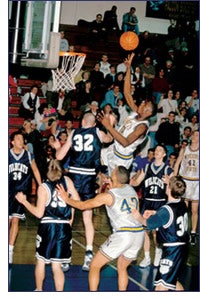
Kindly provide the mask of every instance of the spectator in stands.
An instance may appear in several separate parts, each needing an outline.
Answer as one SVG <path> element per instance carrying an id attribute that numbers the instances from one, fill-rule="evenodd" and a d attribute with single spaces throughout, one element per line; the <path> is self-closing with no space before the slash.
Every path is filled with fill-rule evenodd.
<path id="1" fill-rule="evenodd" d="M 166 164 L 170 166 L 173 170 L 178 156 L 178 152 L 173 152 L 169 154 L 169 157 L 167 161 L 166 160 Z"/>
<path id="2" fill-rule="evenodd" d="M 172 61 L 170 60 L 166 60 L 164 68 L 165 78 L 167 79 L 169 86 L 170 89 L 176 89 L 177 87 L 176 88 L 177 82 L 177 71 L 175 66 L 174 66 Z"/>
<path id="3" fill-rule="evenodd" d="M 90 75 L 90 79 L 92 83 L 92 88 L 94 95 L 95 93 L 95 98 L 97 101 L 96 94 L 98 94 L 99 98 L 100 98 L 104 97 L 105 89 L 105 82 L 104 75 L 100 70 L 100 63 L 98 62 L 96 62 L 93 69 L 91 70 Z"/>
<path id="4" fill-rule="evenodd" d="M 60 31 L 60 51 L 67 52 L 69 49 L 69 43 L 65 36 L 65 32 L 64 31 Z"/>
<path id="5" fill-rule="evenodd" d="M 187 104 L 188 110 L 188 116 L 190 119 L 192 115 L 195 114 L 199 114 L 199 102 L 198 91 L 197 89 L 193 89 L 191 93 L 191 95 L 186 97 L 185 100 Z"/>
<path id="6" fill-rule="evenodd" d="M 86 110 L 88 106 L 92 101 L 94 98 L 94 92 L 92 88 L 92 84 L 91 80 L 86 80 L 84 83 L 84 88 L 79 90 L 79 91 L 76 96 L 77 98 L 77 106 L 82 112 Z"/>
<path id="7" fill-rule="evenodd" d="M 37 111 L 40 105 L 40 101 L 38 95 L 38 87 L 37 85 L 33 85 L 31 88 L 31 91 L 26 93 L 22 98 L 21 106 L 20 107 L 19 112 L 19 116 L 24 118 L 27 119 L 31 119 L 31 120 L 35 118 L 35 114 Z"/>
<path id="8" fill-rule="evenodd" d="M 118 36 L 120 33 L 119 24 L 118 26 L 117 11 L 117 6 L 113 5 L 111 9 L 112 10 L 109 10 L 105 11 L 103 20 L 106 28 L 107 32 L 114 33 L 115 33 L 115 31 Z"/>
<path id="9" fill-rule="evenodd" d="M 177 111 L 177 106 L 178 108 L 177 101 L 173 99 L 173 90 L 169 89 L 167 93 L 167 97 L 166 99 L 163 95 L 161 98 L 159 103 L 158 104 L 158 110 L 162 113 L 162 117 L 163 117 L 167 118 L 170 111 L 173 111 L 175 114 Z"/>
<path id="10" fill-rule="evenodd" d="M 61 131 L 58 136 L 58 138 L 60 142 L 61 146 L 62 146 L 66 143 L 68 135 L 66 131 Z"/>
<path id="11" fill-rule="evenodd" d="M 178 33 L 176 25 L 176 20 L 172 19 L 170 19 L 170 24 L 167 29 L 167 33 L 166 46 L 169 48 L 175 48 L 176 42 L 177 36 L 178 38 Z"/>
<path id="12" fill-rule="evenodd" d="M 38 109 L 38 111 L 35 116 L 35 120 L 37 125 L 37 130 L 40 132 L 48 130 L 51 130 L 51 132 L 55 137 L 59 133 L 57 130 L 58 123 L 56 114 L 52 115 L 51 114 L 49 110 L 48 106 L 46 103 L 42 103 Z"/>
<path id="13" fill-rule="evenodd" d="M 198 114 L 193 114 L 189 120 L 189 122 L 190 123 L 186 124 L 192 128 L 192 132 L 193 132 L 199 129 L 199 121 Z"/>
<path id="14" fill-rule="evenodd" d="M 27 150 L 33 154 L 42 179 L 44 179 L 45 174 L 46 175 L 43 169 L 45 158 L 44 160 L 45 154 L 43 148 L 42 136 L 40 132 L 35 128 L 33 130 L 32 125 L 32 121 L 34 120 L 25 120 L 23 124 L 23 126 L 21 130 L 19 130 L 23 133 L 24 139 L 24 143 L 27 147 L 28 146 L 26 150 Z"/>
<path id="15" fill-rule="evenodd" d="M 140 66 L 136 66 L 134 69 L 134 70 L 131 77 L 131 85 L 132 83 L 135 87 L 137 93 L 140 94 L 141 90 L 143 86 L 142 87 L 143 83 L 143 77 L 141 71 Z"/>
<path id="16" fill-rule="evenodd" d="M 162 68 L 158 70 L 158 73 L 153 80 L 152 85 L 152 89 L 153 93 L 152 94 L 155 98 L 155 102 L 158 106 L 159 101 L 160 103 L 161 97 L 165 94 L 166 94 L 169 89 L 169 85 L 167 79 L 165 77 L 164 69 Z"/>
<path id="17" fill-rule="evenodd" d="M 51 104 L 52 106 L 53 102 L 52 104 L 53 98 L 53 82 L 52 75 L 48 80 L 47 82 L 43 82 L 41 88 L 44 98 L 45 96 L 47 100 L 47 104 Z"/>
<path id="18" fill-rule="evenodd" d="M 100 70 L 104 75 L 104 79 L 106 76 L 106 75 L 110 73 L 110 64 L 108 60 L 108 56 L 107 54 L 103 54 L 101 58 L 100 65 Z"/>
<path id="19" fill-rule="evenodd" d="M 122 30 L 123 32 L 132 31 L 136 33 L 138 36 L 140 33 L 138 23 L 138 19 L 135 13 L 136 12 L 136 8 L 135 7 L 131 7 L 129 12 L 128 12 L 123 15 L 122 26 Z"/>
<path id="20" fill-rule="evenodd" d="M 168 115 L 168 121 L 163 122 L 159 124 L 158 130 L 156 133 L 156 139 L 159 144 L 164 144 L 167 149 L 167 151 L 168 155 L 173 152 L 177 152 L 179 148 L 180 138 L 180 134 L 179 125 L 176 121 L 175 123 L 175 112 L 171 111 L 170 111 Z"/>
<path id="21" fill-rule="evenodd" d="M 92 101 L 89 105 L 88 110 L 84 111 L 87 113 L 89 112 L 93 114 L 95 117 L 95 119 L 99 111 L 99 105 L 97 101 Z"/>
<path id="22" fill-rule="evenodd" d="M 180 104 L 183 100 L 182 97 L 180 90 L 176 90 L 174 93 L 174 99 L 177 101 L 178 109 Z"/>
<path id="23" fill-rule="evenodd" d="M 137 56 L 136 61 L 138 60 L 138 62 L 136 63 L 141 64 L 145 59 L 145 57 L 150 56 L 152 62 L 153 62 L 154 56 L 153 54 L 154 50 L 153 36 L 152 35 L 148 30 L 145 30 L 144 32 L 139 35 L 139 44 L 137 48 L 136 49 Z"/>
<path id="24" fill-rule="evenodd" d="M 146 165 L 147 164 L 153 161 L 154 159 L 154 148 L 149 148 L 147 151 L 147 156 L 143 157 L 142 158 L 140 151 L 139 153 L 135 155 L 135 157 L 133 161 L 131 172 L 131 174 L 130 178 L 132 178 L 136 173 L 142 169 L 144 169 Z"/>
<path id="25" fill-rule="evenodd" d="M 75 85 L 76 87 L 76 92 L 78 93 L 82 91 L 83 89 L 84 91 L 85 86 L 85 82 L 90 79 L 90 71 L 86 70 L 82 71 L 81 75 L 81 79 L 78 81 L 77 82 Z"/>
<path id="26" fill-rule="evenodd" d="M 188 125 L 189 122 L 187 116 L 187 111 L 186 107 L 184 107 L 179 110 L 178 108 L 178 113 L 175 118 L 175 121 L 179 123 L 180 127 L 179 126 L 180 130 L 180 134 L 184 133 L 183 132 L 184 127 L 187 125 Z"/>
<path id="27" fill-rule="evenodd" d="M 103 108 L 106 104 L 110 104 L 112 108 L 114 111 L 114 113 L 116 109 L 117 110 L 118 101 L 119 99 L 123 99 L 123 95 L 120 91 L 120 89 L 118 85 L 116 84 L 114 84 L 113 88 L 105 93 L 105 97 L 103 102 L 101 103 L 100 108 Z"/>
<path id="28" fill-rule="evenodd" d="M 175 67 L 177 64 L 177 52 L 174 51 L 174 49 L 170 48 L 168 51 L 166 59 L 167 60 L 173 61 L 172 62 Z"/>
<path id="29" fill-rule="evenodd" d="M 110 90 L 112 88 L 116 78 L 116 67 L 114 65 L 110 65 L 110 70 L 108 74 L 106 75 L 105 80 L 105 84 L 106 90 Z"/>
<path id="30" fill-rule="evenodd" d="M 96 16 L 96 19 L 91 22 L 90 27 L 90 37 L 92 44 L 92 46 L 96 44 L 98 41 L 103 40 L 106 47 L 108 45 L 107 34 L 106 26 L 102 19 L 102 14 L 98 13 Z"/>
<path id="31" fill-rule="evenodd" d="M 145 85 L 144 90 L 145 88 L 145 93 L 146 99 L 152 99 L 152 84 L 153 80 L 155 77 L 155 68 L 151 63 L 151 58 L 147 56 L 144 61 L 144 63 L 140 65 L 142 76 L 144 77 Z"/>
<path id="32" fill-rule="evenodd" d="M 73 119 L 67 119 L 65 123 L 65 129 L 63 129 L 67 132 L 68 136 L 70 135 L 73 129 Z"/>
<path id="33" fill-rule="evenodd" d="M 119 89 L 122 94 L 123 94 L 124 80 L 125 74 L 122 72 L 118 72 L 116 75 L 115 81 L 114 85 L 117 86 L 115 85 L 119 86 Z"/>
<path id="34" fill-rule="evenodd" d="M 117 105 L 118 121 L 117 126 L 118 128 L 123 125 L 126 119 L 129 115 L 130 114 L 129 109 L 129 108 L 125 102 L 124 98 L 120 99 L 118 99 Z"/>
<path id="35" fill-rule="evenodd" d="M 185 48 L 182 48 L 179 56 L 178 57 L 178 64 L 177 68 L 178 68 L 179 79 L 182 85 L 182 91 L 184 95 L 188 95 L 194 87 L 198 84 L 196 80 L 195 79 L 198 75 L 197 76 L 198 72 L 197 69 L 198 69 L 197 65 L 194 59 L 194 55 L 192 55 L 188 48 L 184 47 Z"/>
<path id="36" fill-rule="evenodd" d="M 188 144 L 190 143 L 192 134 L 192 130 L 190 126 L 185 126 L 183 130 L 183 133 L 180 134 L 180 143 L 184 140 L 186 140 Z"/>
<path id="37" fill-rule="evenodd" d="M 71 113 L 72 108 L 71 103 L 71 99 L 69 96 L 69 94 L 66 94 L 64 90 L 60 89 L 59 90 L 54 96 L 53 103 L 53 105 L 51 106 L 55 107 L 58 115 L 58 119 L 61 120 L 66 120 L 69 116 L 73 115 Z"/>

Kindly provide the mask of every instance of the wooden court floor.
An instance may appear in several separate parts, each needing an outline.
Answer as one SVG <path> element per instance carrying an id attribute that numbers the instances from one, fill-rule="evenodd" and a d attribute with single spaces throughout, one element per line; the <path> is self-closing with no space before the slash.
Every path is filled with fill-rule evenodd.
<path id="1" fill-rule="evenodd" d="M 15 248 L 13 262 L 13 271 L 10 276 L 8 286 L 12 283 L 11 291 L 18 290 L 18 285 L 21 286 L 20 278 L 23 280 L 28 280 L 26 274 L 21 274 L 27 270 L 31 272 L 32 280 L 34 284 L 35 245 L 35 240 L 38 223 L 39 221 L 33 216 L 26 211 L 26 221 L 21 221 L 19 232 Z M 73 241 L 72 248 L 72 265 L 69 272 L 66 272 L 66 277 L 75 276 L 75 278 L 82 278 L 82 286 L 80 288 L 76 285 L 77 291 L 88 291 L 87 277 L 89 273 L 81 271 L 81 267 L 83 263 L 85 251 L 85 237 L 82 219 L 82 213 L 76 209 L 74 222 L 72 230 Z M 141 250 L 137 261 L 132 263 L 129 270 L 129 278 L 131 286 L 131 290 L 136 291 L 148 291 L 152 290 L 153 279 L 156 273 L 156 268 L 151 267 L 145 268 L 141 268 L 138 266 L 143 257 L 143 250 Z M 187 268 L 183 275 L 187 291 L 199 291 L 199 245 L 197 242 L 197 246 L 190 247 L 190 252 L 188 257 Z M 104 242 L 111 232 L 111 230 L 105 208 L 103 207 L 94 210 L 93 220 L 95 228 L 94 253 L 96 253 L 100 245 Z M 102 286 L 102 291 L 112 290 L 112 283 L 113 285 L 113 291 L 117 290 L 117 280 L 116 263 L 115 261 L 110 264 L 110 266 L 101 272 L 101 277 L 104 277 L 106 285 Z M 154 251 L 154 247 L 151 240 L 151 253 L 152 261 L 153 263 Z M 72 287 L 65 289 L 69 291 Z M 54 289 L 48 286 L 49 290 Z M 53 282 L 53 279 L 48 279 Z M 109 281 L 109 288 L 107 286 Z M 34 203 L 34 198 L 32 200 Z"/>

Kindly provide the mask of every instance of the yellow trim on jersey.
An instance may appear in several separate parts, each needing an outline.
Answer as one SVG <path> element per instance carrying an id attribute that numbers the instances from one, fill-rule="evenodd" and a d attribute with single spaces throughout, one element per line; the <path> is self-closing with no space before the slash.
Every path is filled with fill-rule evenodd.
<path id="1" fill-rule="evenodd" d="M 181 175 L 182 178 L 189 181 L 199 181 L 199 178 L 194 178 L 188 177 Z"/>
<path id="2" fill-rule="evenodd" d="M 127 160 L 133 157 L 133 154 L 129 155 L 124 155 L 120 153 L 115 149 L 114 152 L 114 154 L 118 157 L 122 159 Z"/>
<path id="3" fill-rule="evenodd" d="M 122 227 L 117 230 L 117 232 L 124 232 L 122 231 L 133 232 L 131 231 L 136 232 L 144 231 L 144 230 L 143 226 L 139 226 L 141 227 Z"/>

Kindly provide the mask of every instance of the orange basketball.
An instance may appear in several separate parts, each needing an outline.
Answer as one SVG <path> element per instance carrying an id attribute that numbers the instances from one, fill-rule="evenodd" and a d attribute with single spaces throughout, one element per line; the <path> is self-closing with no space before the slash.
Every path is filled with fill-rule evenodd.
<path id="1" fill-rule="evenodd" d="M 120 42 L 121 47 L 125 50 L 130 51 L 135 49 L 135 47 L 136 49 L 139 43 L 139 40 L 138 35 L 133 32 L 129 31 L 126 32 L 124 32 L 120 37 L 119 44 Z"/>

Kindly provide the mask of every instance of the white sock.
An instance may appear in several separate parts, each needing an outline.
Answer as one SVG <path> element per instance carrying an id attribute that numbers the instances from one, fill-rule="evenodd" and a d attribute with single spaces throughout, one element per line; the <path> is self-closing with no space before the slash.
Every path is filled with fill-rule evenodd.
<path id="1" fill-rule="evenodd" d="M 149 259 L 150 257 L 150 252 L 149 251 L 145 251 L 144 254 L 146 259 Z"/>
<path id="2" fill-rule="evenodd" d="M 155 249 L 155 253 L 159 253 L 163 250 L 160 248 L 156 247 Z"/>
<path id="3" fill-rule="evenodd" d="M 86 247 L 86 251 L 93 251 L 93 246 L 91 245 L 87 245 Z"/>
<path id="4" fill-rule="evenodd" d="M 14 245 L 9 245 L 9 252 L 13 252 L 14 248 Z"/>

